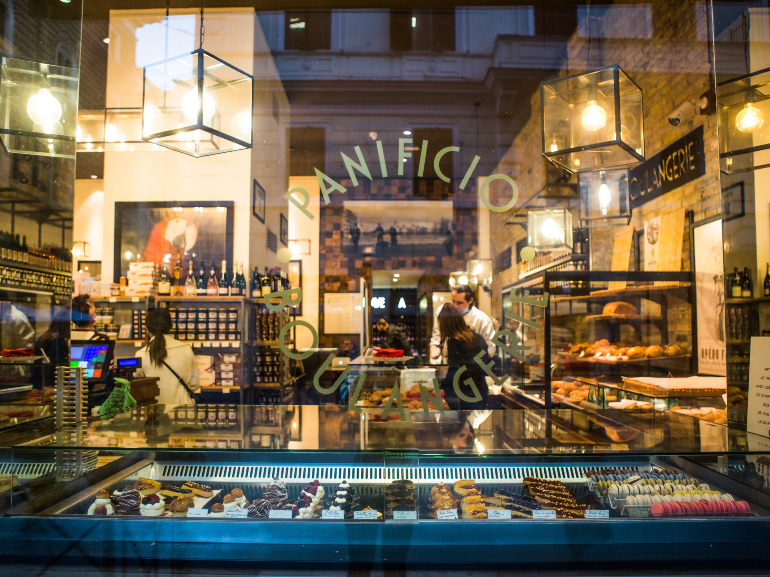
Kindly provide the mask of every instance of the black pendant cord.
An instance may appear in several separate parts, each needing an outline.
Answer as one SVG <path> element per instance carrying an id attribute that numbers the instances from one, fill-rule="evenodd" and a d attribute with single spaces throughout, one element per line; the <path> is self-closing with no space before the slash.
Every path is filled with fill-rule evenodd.
<path id="1" fill-rule="evenodd" d="M 591 5 L 590 0 L 588 0 L 586 4 L 587 6 L 587 18 L 588 38 L 587 61 L 587 70 L 591 69 L 590 65 L 591 47 Z"/>
<path id="2" fill-rule="evenodd" d="M 744 54 L 746 70 L 747 75 L 751 73 L 750 65 L 749 46 L 750 20 L 750 14 L 748 4 L 746 0 L 744 3 L 746 8 L 745 15 L 745 29 L 744 50 Z"/>
<path id="3" fill-rule="evenodd" d="M 204 0 L 201 0 L 200 11 L 200 40 L 199 49 L 202 49 L 204 37 Z"/>

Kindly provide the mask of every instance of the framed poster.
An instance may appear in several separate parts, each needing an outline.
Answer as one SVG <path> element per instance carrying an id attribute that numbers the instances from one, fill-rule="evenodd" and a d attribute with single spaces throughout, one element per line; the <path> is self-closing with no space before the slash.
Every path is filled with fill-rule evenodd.
<path id="1" fill-rule="evenodd" d="M 659 252 L 658 250 L 659 246 L 661 217 L 659 216 L 644 223 L 644 271 L 657 271 Z"/>
<path id="2" fill-rule="evenodd" d="M 722 190 L 723 208 L 725 217 L 723 221 L 727 222 L 739 218 L 745 215 L 744 182 L 740 182 L 727 187 Z"/>
<path id="3" fill-rule="evenodd" d="M 699 374 L 726 376 L 725 290 L 724 277 L 722 231 L 722 221 L 719 215 L 694 223 L 691 227 L 690 235 L 695 284 L 695 310 L 697 331 L 693 344 L 693 354 L 697 354 L 697 369 Z"/>
<path id="4" fill-rule="evenodd" d="M 265 224 L 265 211 L 266 193 L 263 187 L 259 184 L 257 180 L 253 178 L 252 210 L 254 215 L 261 223 Z"/>
<path id="5" fill-rule="evenodd" d="M 230 201 L 214 202 L 195 201 L 191 202 L 164 201 L 160 202 L 115 202 L 114 282 L 118 283 L 121 276 L 127 276 L 130 262 L 153 262 L 159 265 L 166 264 L 171 273 L 178 260 L 185 272 L 191 260 L 197 272 L 200 263 L 205 262 L 208 267 L 213 260 L 218 266 L 223 259 L 232 264 L 233 252 L 234 204 Z"/>
<path id="6" fill-rule="evenodd" d="M 281 242 L 284 246 L 288 246 L 288 221 L 285 215 L 282 212 L 280 215 L 280 231 L 279 238 Z"/>
<path id="7" fill-rule="evenodd" d="M 302 261 L 296 260 L 288 262 L 288 280 L 292 289 L 298 288 L 302 288 Z M 302 302 L 294 307 L 295 314 L 298 316 L 302 316 Z"/>
<path id="8" fill-rule="evenodd" d="M 360 293 L 330 293 L 328 292 L 324 294 L 323 311 L 324 317 L 324 332 L 327 334 L 360 334 L 364 316 L 362 304 L 362 297 Z"/>

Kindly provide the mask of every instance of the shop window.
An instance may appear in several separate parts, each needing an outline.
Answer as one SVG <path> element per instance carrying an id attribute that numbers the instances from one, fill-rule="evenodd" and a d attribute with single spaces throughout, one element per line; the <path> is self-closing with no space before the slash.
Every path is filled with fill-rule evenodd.
<path id="1" fill-rule="evenodd" d="M 577 6 L 578 2 L 553 2 L 550 0 L 541 0 L 540 4 L 534 6 L 535 18 L 535 35 L 540 36 L 559 36 L 568 37 L 576 30 L 578 19 Z"/>
<path id="2" fill-rule="evenodd" d="M 397 51 L 455 51 L 455 11 L 440 10 L 391 10 L 390 19 L 390 41 L 391 49 Z"/>
<path id="3" fill-rule="evenodd" d="M 289 143 L 289 162 L 290 176 L 311 176 L 316 174 L 314 168 L 318 168 L 321 172 L 326 172 L 325 153 L 326 155 L 325 128 L 321 127 L 298 127 L 288 129 Z"/>
<path id="4" fill-rule="evenodd" d="M 285 16 L 285 50 L 329 50 L 331 46 L 331 11 L 286 11 Z"/>
<path id="5" fill-rule="evenodd" d="M 440 180 L 434 170 L 433 162 L 425 162 L 423 176 L 418 177 L 419 162 L 415 161 L 411 163 L 413 167 L 414 191 L 414 197 L 433 199 L 447 198 L 453 190 L 451 184 Z M 414 159 L 421 155 L 422 141 L 428 140 L 427 159 L 433 159 L 438 151 L 446 147 L 453 146 L 453 129 L 441 128 L 422 128 L 413 130 L 413 146 L 417 149 L 412 151 Z M 454 154 L 445 154 L 441 160 L 440 165 L 441 172 L 446 176 L 453 177 L 453 170 Z"/>

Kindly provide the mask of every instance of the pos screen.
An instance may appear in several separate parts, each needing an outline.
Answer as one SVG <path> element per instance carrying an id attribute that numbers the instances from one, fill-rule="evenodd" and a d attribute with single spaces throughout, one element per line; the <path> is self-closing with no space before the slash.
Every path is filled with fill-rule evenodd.
<path id="1" fill-rule="evenodd" d="M 75 368 L 80 367 L 84 369 L 83 377 L 91 381 L 101 381 L 106 377 L 112 357 L 114 342 L 105 342 L 73 341 L 71 346 L 70 367 Z"/>

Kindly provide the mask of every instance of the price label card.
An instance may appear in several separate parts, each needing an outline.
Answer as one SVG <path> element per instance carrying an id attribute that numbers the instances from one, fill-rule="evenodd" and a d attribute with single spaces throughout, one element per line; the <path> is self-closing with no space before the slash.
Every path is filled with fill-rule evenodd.
<path id="1" fill-rule="evenodd" d="M 498 510 L 494 509 L 487 511 L 488 519 L 500 519 L 511 520 L 511 510 Z"/>
<path id="2" fill-rule="evenodd" d="M 366 510 L 364 511 L 354 511 L 354 520 L 377 520 L 377 510 Z"/>
<path id="3" fill-rule="evenodd" d="M 138 437 L 138 433 L 135 431 L 130 431 L 129 434 L 129 436 L 134 438 Z"/>
<path id="4" fill-rule="evenodd" d="M 321 518 L 323 519 L 340 520 L 344 520 L 344 511 L 340 509 L 341 510 L 322 510 Z"/>
<path id="5" fill-rule="evenodd" d="M 200 508 L 190 508 L 189 507 L 187 516 L 191 518 L 195 517 L 199 518 L 203 517 L 207 517 L 208 512 L 206 509 Z"/>
<path id="6" fill-rule="evenodd" d="M 269 519 L 292 519 L 293 515 L 291 510 L 269 510 Z"/>
<path id="7" fill-rule="evenodd" d="M 393 520 L 417 520 L 417 515 L 416 511 L 393 511 Z"/>
<path id="8" fill-rule="evenodd" d="M 131 302 L 136 303 L 140 302 L 140 301 L 139 297 L 132 297 Z"/>
<path id="9" fill-rule="evenodd" d="M 228 388 L 223 388 L 222 391 L 223 394 L 228 394 L 230 393 L 230 389 Z"/>
<path id="10" fill-rule="evenodd" d="M 136 348 L 141 348 L 143 345 L 142 341 L 135 341 L 135 343 L 134 344 Z"/>
<path id="11" fill-rule="evenodd" d="M 442 510 L 437 512 L 437 519 L 443 520 L 452 519 L 458 519 L 457 509 L 450 509 L 446 510 Z"/>
<path id="12" fill-rule="evenodd" d="M 590 510 L 586 510 L 586 518 L 593 519 L 600 518 L 609 518 L 609 510 L 594 510 L 588 509 Z"/>
<path id="13" fill-rule="evenodd" d="M 241 508 L 230 509 L 225 511 L 225 518 L 247 518 L 248 514 L 248 510 Z"/>
<path id="14" fill-rule="evenodd" d="M 533 519 L 556 519 L 556 510 L 534 510 L 533 513 Z"/>
<path id="15" fill-rule="evenodd" d="M 116 303 L 117 301 L 117 297 L 109 297 L 109 302 L 112 303 Z"/>

